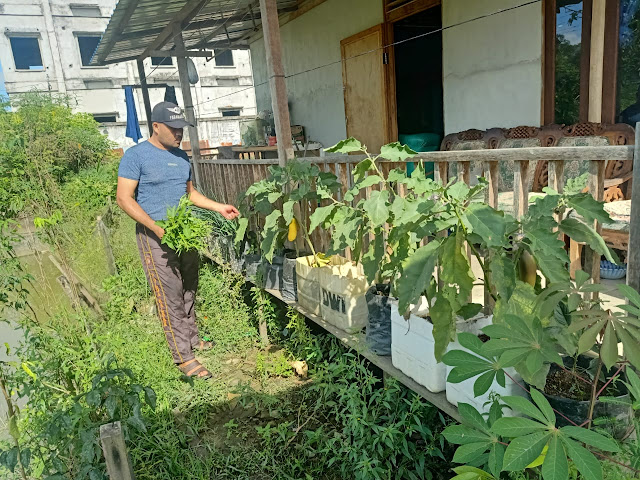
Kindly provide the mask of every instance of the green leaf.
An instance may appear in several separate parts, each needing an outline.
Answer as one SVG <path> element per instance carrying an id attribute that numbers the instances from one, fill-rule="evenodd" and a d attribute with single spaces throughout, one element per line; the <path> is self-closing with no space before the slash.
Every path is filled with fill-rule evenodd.
<path id="1" fill-rule="evenodd" d="M 502 417 L 504 418 L 497 419 L 491 428 L 492 431 L 498 435 L 511 438 L 515 437 L 519 437 L 533 433 L 540 430 L 546 430 L 547 426 L 538 422 L 526 418 L 516 417 Z"/>
<path id="2" fill-rule="evenodd" d="M 389 193 L 386 189 L 382 191 L 373 191 L 363 205 L 365 211 L 370 220 L 372 225 L 374 228 L 382 225 L 386 223 L 389 216 L 389 207 L 388 203 L 389 197 Z"/>
<path id="3" fill-rule="evenodd" d="M 505 451 L 505 446 L 501 444 L 496 442 L 492 446 L 489 454 L 488 463 L 489 468 L 494 477 L 499 478 L 500 476 L 500 472 L 502 471 Z"/>
<path id="4" fill-rule="evenodd" d="M 487 442 L 482 442 L 478 443 L 472 443 L 463 445 L 457 448 L 455 453 L 453 457 L 453 462 L 460 463 L 471 463 L 475 461 L 482 454 L 486 451 L 489 446 Z"/>
<path id="5" fill-rule="evenodd" d="M 462 305 L 468 302 L 466 300 L 470 295 L 476 278 L 471 269 L 464 245 L 464 233 L 457 232 L 445 240 L 443 244 L 440 263 L 443 266 L 441 275 L 444 285 L 458 285 L 458 290 L 457 301 Z M 455 311 L 460 308 L 456 306 Z"/>
<path id="6" fill-rule="evenodd" d="M 489 267 L 491 272 L 491 280 L 499 296 L 506 301 L 508 301 L 515 287 L 516 277 L 516 267 L 514 262 L 504 254 L 497 254 L 490 257 Z"/>
<path id="7" fill-rule="evenodd" d="M 450 198 L 459 201 L 467 200 L 466 199 L 469 193 L 469 188 L 464 182 L 458 181 L 450 186 L 447 190 L 446 193 Z"/>
<path id="8" fill-rule="evenodd" d="M 478 397 L 486 393 L 490 389 L 494 382 L 496 374 L 496 372 L 492 367 L 492 369 L 479 376 L 474 383 L 474 396 Z"/>
<path id="9" fill-rule="evenodd" d="M 16 415 L 12 415 L 9 419 L 9 433 L 14 440 L 19 441 L 20 437 L 20 432 L 17 423 L 17 419 Z"/>
<path id="10" fill-rule="evenodd" d="M 613 327 L 612 322 L 607 322 L 600 351 L 600 355 L 605 366 L 609 369 L 618 361 L 618 342 Z"/>
<path id="11" fill-rule="evenodd" d="M 23 466 L 25 470 L 28 470 L 31 460 L 31 449 L 27 448 L 23 448 L 20 452 L 20 462 L 22 466 Z"/>
<path id="12" fill-rule="evenodd" d="M 565 196 L 565 200 L 568 206 L 574 209 L 587 223 L 591 224 L 596 220 L 602 223 L 611 223 L 612 221 L 609 214 L 604 210 L 604 203 L 596 200 L 594 198 L 590 193 L 580 193 L 575 195 Z"/>
<path id="13" fill-rule="evenodd" d="M 380 270 L 384 256 L 384 236 L 381 231 L 378 231 L 369 246 L 369 250 L 365 254 L 362 259 L 363 270 L 368 281 L 372 283 L 376 280 L 376 275 Z"/>
<path id="14" fill-rule="evenodd" d="M 417 153 L 406 145 L 404 145 L 398 142 L 394 142 L 381 147 L 380 155 L 381 157 L 393 162 L 402 162 L 417 155 Z"/>
<path id="15" fill-rule="evenodd" d="M 310 222 L 309 233 L 313 232 L 318 226 L 322 224 L 332 215 L 333 215 L 338 205 L 332 204 L 332 205 L 321 207 L 317 207 L 315 211 L 311 214 L 310 218 Z"/>
<path id="16" fill-rule="evenodd" d="M 547 278 L 549 283 L 566 282 L 570 280 L 570 276 L 569 271 L 566 266 L 566 263 L 552 256 L 548 256 L 543 252 L 534 252 L 534 257 L 539 268 L 543 275 Z"/>
<path id="17" fill-rule="evenodd" d="M 10 449 L 7 453 L 6 451 L 6 456 L 4 460 L 4 463 L 8 470 L 13 473 L 18 462 L 18 454 L 19 450 L 17 446 Z"/>
<path id="18" fill-rule="evenodd" d="M 146 427 L 144 423 L 139 417 L 135 416 L 130 417 L 126 419 L 127 424 L 131 425 L 135 430 L 142 432 L 146 432 Z"/>
<path id="19" fill-rule="evenodd" d="M 115 411 L 117 407 L 118 398 L 115 394 L 112 394 L 108 395 L 104 403 L 105 408 L 107 412 L 109 419 L 113 419 L 115 414 Z"/>
<path id="20" fill-rule="evenodd" d="M 84 464 L 92 464 L 94 460 L 95 454 L 94 443 L 92 438 L 90 441 L 83 441 L 81 452 L 81 459 Z"/>
<path id="21" fill-rule="evenodd" d="M 447 299 L 442 296 L 436 296 L 436 302 L 430 310 L 430 315 L 433 324 L 434 352 L 436 360 L 440 362 L 446 351 L 447 346 L 454 337 L 455 333 L 455 323 L 456 319 L 451 305 Z"/>
<path id="22" fill-rule="evenodd" d="M 549 423 L 549 425 L 555 425 L 556 421 L 556 417 L 554 412 L 551 406 L 542 393 L 535 389 L 531 387 L 530 392 L 532 399 L 538 407 Z"/>
<path id="23" fill-rule="evenodd" d="M 468 220 L 472 227 L 474 233 L 480 236 L 487 246 L 492 247 L 502 246 L 505 241 L 505 235 L 506 223 L 504 217 L 504 213 L 498 211 L 483 203 L 474 203 L 469 206 L 466 215 Z"/>
<path id="24" fill-rule="evenodd" d="M 359 141 L 352 137 L 340 141 L 335 145 L 331 147 L 324 150 L 331 153 L 349 153 L 354 152 L 363 151 L 362 145 Z"/>
<path id="25" fill-rule="evenodd" d="M 283 215 L 286 225 L 290 224 L 294 217 L 294 213 L 293 209 L 296 202 L 292 200 L 289 200 L 283 204 Z"/>
<path id="26" fill-rule="evenodd" d="M 273 204 L 274 203 L 279 200 L 282 196 L 282 192 L 280 191 L 276 192 L 272 192 L 268 194 L 268 201 Z"/>
<path id="27" fill-rule="evenodd" d="M 382 182 L 382 178 L 377 175 L 371 175 L 364 177 L 352 186 L 347 192 L 345 196 L 345 201 L 351 201 L 360 191 L 378 184 Z"/>
<path id="28" fill-rule="evenodd" d="M 618 335 L 623 345 L 624 355 L 635 368 L 640 368 L 640 350 L 638 347 L 638 340 L 640 337 L 640 329 L 629 330 L 628 327 L 621 327 L 618 330 Z M 635 334 L 635 338 L 630 335 L 628 331 L 633 331 Z"/>
<path id="29" fill-rule="evenodd" d="M 617 263 L 618 259 L 613 257 L 612 253 L 602 237 L 591 227 L 583 223 L 576 219 L 568 218 L 562 221 L 560 225 L 561 230 L 565 233 L 572 239 L 578 242 L 583 242 L 590 246 L 593 250 L 602 255 L 609 261 L 613 263 Z"/>
<path id="30" fill-rule="evenodd" d="M 466 320 L 474 317 L 479 314 L 483 307 L 481 304 L 470 303 L 465 305 L 455 313 L 460 316 Z"/>
<path id="31" fill-rule="evenodd" d="M 583 447 L 566 438 L 562 437 L 562 440 L 565 446 L 567 454 L 571 459 L 582 476 L 584 480 L 602 480 L 602 468 L 599 461 L 593 454 Z"/>
<path id="32" fill-rule="evenodd" d="M 462 402 L 458 404 L 458 410 L 463 422 L 472 427 L 478 430 L 490 434 L 488 429 L 485 421 L 482 416 L 472 405 Z"/>
<path id="33" fill-rule="evenodd" d="M 540 455 L 550 436 L 550 433 L 543 431 L 516 438 L 510 442 L 505 452 L 503 470 L 506 471 L 519 471 L 523 470 Z"/>
<path id="34" fill-rule="evenodd" d="M 237 245 L 241 243 L 244 239 L 248 225 L 249 220 L 245 217 L 238 219 L 238 227 L 236 231 L 234 242 Z"/>
<path id="35" fill-rule="evenodd" d="M 273 257 L 277 244 L 278 235 L 279 231 L 278 222 L 282 215 L 279 210 L 275 210 L 265 218 L 265 225 L 263 231 L 263 239 L 261 243 L 261 248 L 263 255 L 270 263 L 273 261 Z"/>
<path id="36" fill-rule="evenodd" d="M 548 423 L 548 421 L 542 413 L 530 402 L 526 399 L 522 397 L 518 396 L 505 396 L 500 398 L 505 403 L 513 410 L 522 413 L 543 423 Z"/>
<path id="37" fill-rule="evenodd" d="M 560 429 L 561 432 L 574 439 L 603 451 L 616 452 L 620 451 L 619 445 L 612 439 L 594 431 L 584 428 L 573 426 L 565 426 Z"/>
<path id="38" fill-rule="evenodd" d="M 546 455 L 542 467 L 542 475 L 545 480 L 567 480 L 569 473 L 568 462 L 564 448 L 557 434 L 551 437 Z"/>
<path id="39" fill-rule="evenodd" d="M 411 304 L 417 304 L 422 292 L 426 290 L 434 273 L 440 243 L 436 239 L 419 248 L 402 262 L 402 274 L 398 279 L 396 283 L 396 292 L 399 302 L 398 308 L 400 312 L 406 312 Z"/>
<path id="40" fill-rule="evenodd" d="M 464 425 L 450 425 L 443 431 L 443 435 L 449 443 L 461 445 L 473 443 L 485 442 L 489 443 L 491 441 L 491 437 L 485 433 L 479 431 Z"/>
<path id="41" fill-rule="evenodd" d="M 144 387 L 145 397 L 145 402 L 146 402 L 148 406 L 150 406 L 152 410 L 156 410 L 156 394 L 152 388 L 148 387 Z"/>
<path id="42" fill-rule="evenodd" d="M 578 344 L 578 352 L 579 354 L 583 353 L 592 349 L 596 342 L 597 337 L 602 329 L 608 324 L 607 319 L 601 319 L 595 323 L 581 335 Z"/>
<path id="43" fill-rule="evenodd" d="M 375 170 L 373 167 L 374 163 L 371 158 L 366 158 L 360 162 L 353 168 L 352 173 L 356 184 L 361 183 L 365 178 L 367 172 Z M 376 175 L 372 175 L 372 176 L 380 178 Z M 357 188 L 363 188 L 365 187 L 359 186 Z"/>

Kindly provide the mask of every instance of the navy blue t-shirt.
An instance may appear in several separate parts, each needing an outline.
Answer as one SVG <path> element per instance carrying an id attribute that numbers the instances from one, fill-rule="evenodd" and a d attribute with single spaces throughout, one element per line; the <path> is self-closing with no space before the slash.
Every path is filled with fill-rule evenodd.
<path id="1" fill-rule="evenodd" d="M 166 220 L 168 208 L 177 206 L 181 197 L 186 194 L 187 182 L 191 180 L 191 171 L 188 155 L 179 148 L 168 150 L 161 149 L 155 146 L 148 141 L 145 141 L 128 149 L 122 158 L 119 167 L 118 176 L 139 182 L 136 191 L 136 200 L 143 210 L 155 221 Z"/>

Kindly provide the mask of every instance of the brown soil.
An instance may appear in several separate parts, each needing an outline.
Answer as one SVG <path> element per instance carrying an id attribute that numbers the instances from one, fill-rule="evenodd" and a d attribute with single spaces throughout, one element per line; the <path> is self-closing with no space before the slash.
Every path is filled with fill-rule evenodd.
<path id="1" fill-rule="evenodd" d="M 544 391 L 547 394 L 579 401 L 590 401 L 592 393 L 592 384 L 588 384 L 570 373 L 560 369 L 552 369 L 548 375 Z M 621 393 L 610 383 L 602 394 L 604 396 L 617 396 Z M 586 379 L 589 379 L 586 372 L 580 371 L 577 374 Z M 604 386 L 604 382 L 598 381 L 598 390 Z"/>

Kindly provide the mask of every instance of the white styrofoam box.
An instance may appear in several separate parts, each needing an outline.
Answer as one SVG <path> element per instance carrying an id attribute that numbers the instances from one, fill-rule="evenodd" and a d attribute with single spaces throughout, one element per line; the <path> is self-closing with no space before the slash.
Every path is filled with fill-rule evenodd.
<path id="1" fill-rule="evenodd" d="M 526 397 L 528 396 L 527 392 L 515 383 L 507 375 L 504 388 L 495 381 L 486 393 L 478 397 L 474 397 L 474 384 L 478 376 L 456 383 L 446 382 L 446 396 L 448 401 L 456 407 L 459 403 L 467 403 L 472 405 L 481 413 L 488 412 L 490 407 L 489 399 L 491 392 L 496 393 L 502 396 L 512 396 L 516 395 Z M 478 335 L 482 333 L 481 329 L 492 323 L 492 316 L 477 316 L 470 320 L 458 322 L 457 327 L 458 332 L 466 332 Z M 473 354 L 456 340 L 448 345 L 448 351 L 455 350 L 461 350 Z M 513 368 L 508 368 L 504 370 L 517 382 L 523 385 L 522 379 Z M 503 410 L 504 416 L 510 416 L 514 414 L 508 409 Z M 446 366 L 446 375 L 447 377 L 454 367 L 450 366 Z"/>
<path id="2" fill-rule="evenodd" d="M 366 292 L 368 288 L 367 280 L 363 273 L 361 265 L 357 265 L 335 254 L 331 259 L 332 265 L 319 269 L 320 296 L 320 309 L 323 319 L 329 323 L 349 333 L 356 333 L 366 326 L 368 321 L 368 308 L 366 298 Z"/>
<path id="3" fill-rule="evenodd" d="M 433 325 L 425 318 L 428 311 L 427 300 L 423 297 L 421 304 L 411 309 L 412 313 L 407 321 L 399 312 L 397 301 L 391 304 L 392 338 L 391 343 L 393 366 L 397 368 L 433 393 L 445 391 L 446 381 L 446 364 L 436 362 L 434 352 Z"/>

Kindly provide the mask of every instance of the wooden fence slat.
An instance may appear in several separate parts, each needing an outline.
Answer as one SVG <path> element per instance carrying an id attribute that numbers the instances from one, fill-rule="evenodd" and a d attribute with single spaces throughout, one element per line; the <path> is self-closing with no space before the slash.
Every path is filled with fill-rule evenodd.
<path id="1" fill-rule="evenodd" d="M 514 189 L 513 193 L 514 209 L 514 213 L 517 219 L 521 219 L 528 211 L 528 188 L 529 160 L 516 160 L 514 167 Z"/>
<path id="2" fill-rule="evenodd" d="M 597 201 L 603 201 L 604 195 L 604 186 L 605 160 L 595 160 L 590 162 L 589 177 L 589 191 Z M 594 283 L 600 283 L 600 264 L 601 256 L 587 245 L 584 247 L 585 253 L 585 270 L 591 277 Z M 601 234 L 602 227 L 597 220 L 592 225 L 598 234 Z M 598 298 L 598 293 L 594 291 L 593 296 L 594 299 Z"/>
<path id="3" fill-rule="evenodd" d="M 469 185 L 470 181 L 470 161 L 457 161 L 457 174 L 458 180 L 468 185 Z"/>

